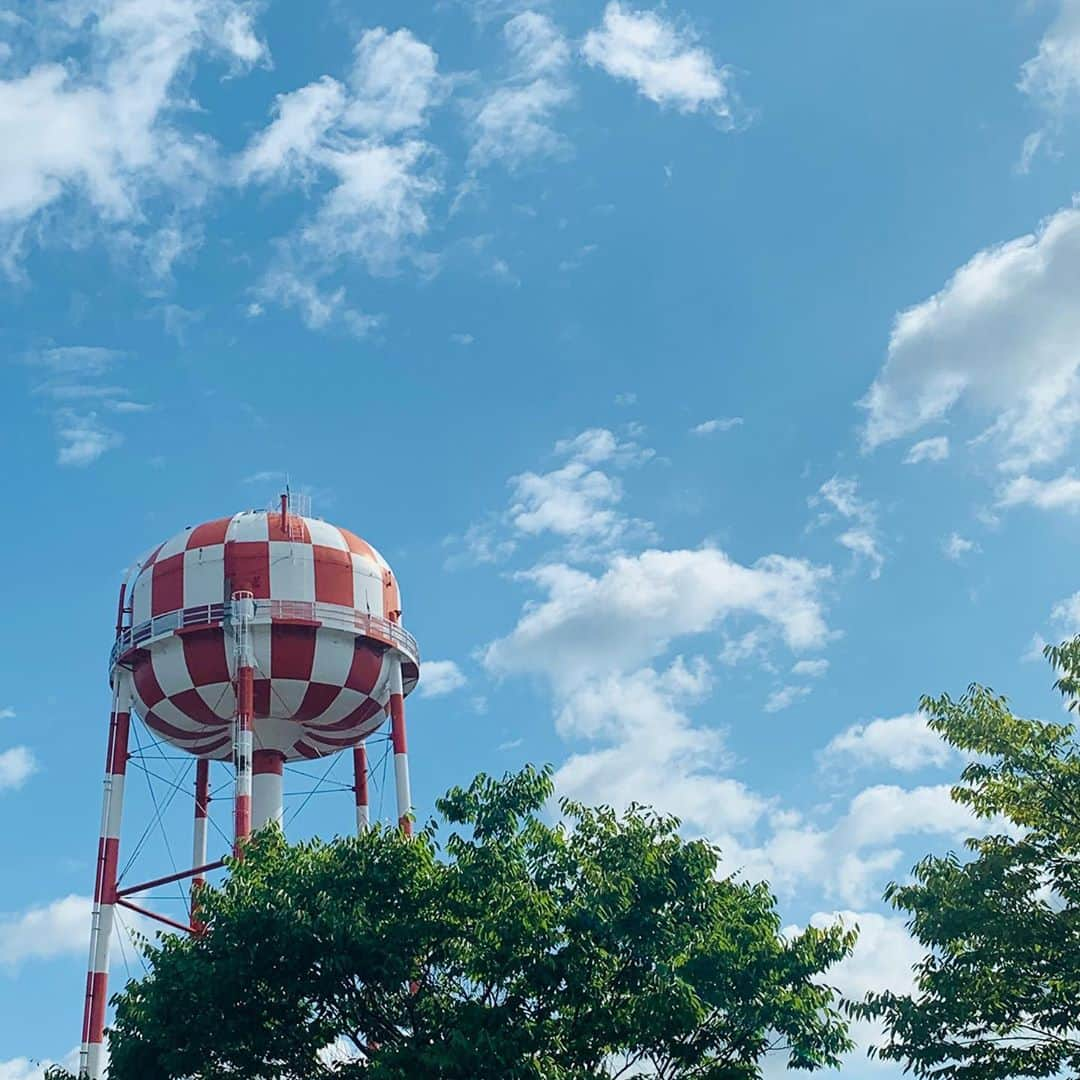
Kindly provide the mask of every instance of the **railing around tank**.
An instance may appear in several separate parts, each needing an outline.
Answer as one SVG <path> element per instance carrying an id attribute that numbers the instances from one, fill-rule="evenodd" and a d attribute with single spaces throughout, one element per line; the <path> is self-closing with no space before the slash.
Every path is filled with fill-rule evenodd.
<path id="1" fill-rule="evenodd" d="M 419 663 L 419 652 L 416 639 L 400 625 L 390 620 L 351 608 L 327 603 L 257 599 L 252 626 L 278 621 L 309 622 L 328 628 L 342 630 L 375 640 L 399 649 L 415 662 Z M 231 617 L 231 601 L 185 608 L 162 614 L 122 631 L 115 641 L 110 654 L 110 672 L 118 659 L 132 649 L 173 633 L 187 629 L 228 623 Z"/>

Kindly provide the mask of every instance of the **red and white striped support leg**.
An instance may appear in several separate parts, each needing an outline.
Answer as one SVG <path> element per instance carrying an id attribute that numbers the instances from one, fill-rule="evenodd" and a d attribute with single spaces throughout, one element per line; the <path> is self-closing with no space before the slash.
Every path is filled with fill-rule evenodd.
<path id="1" fill-rule="evenodd" d="M 239 856 L 241 845 L 251 832 L 251 804 L 252 786 L 254 662 L 250 636 L 250 624 L 254 614 L 254 600 L 252 592 L 238 591 L 233 593 L 231 614 L 233 625 L 235 653 L 237 711 L 234 730 L 233 743 L 235 773 L 234 830 L 234 855 Z"/>
<path id="2" fill-rule="evenodd" d="M 110 940 L 114 918 L 117 884 L 119 840 L 128 749 L 132 692 L 131 675 L 119 668 L 109 732 L 101 825 L 92 913 L 91 937 L 80 1060 L 80 1075 L 99 1080 L 103 1073 L 103 1053 Z"/>
<path id="3" fill-rule="evenodd" d="M 239 667 L 237 678 L 237 707 L 236 729 L 234 737 L 235 793 L 234 816 L 234 855 L 238 855 L 243 841 L 250 835 L 252 818 L 251 807 L 252 792 L 253 724 L 253 693 L 254 671 L 251 666 Z"/>
<path id="4" fill-rule="evenodd" d="M 370 818 L 368 784 L 368 763 L 366 745 L 362 740 L 353 750 L 354 788 L 356 803 L 357 833 L 362 834 L 370 828 Z"/>
<path id="5" fill-rule="evenodd" d="M 280 751 L 259 749 L 253 752 L 252 820 L 251 827 L 254 832 L 270 822 L 275 822 L 279 827 L 283 827 L 283 776 L 284 756 Z"/>
<path id="6" fill-rule="evenodd" d="M 198 759 L 196 765 L 193 843 L 193 867 L 205 866 L 207 862 L 207 834 L 208 818 L 210 763 L 209 759 Z M 197 933 L 206 928 L 199 918 L 198 892 L 205 883 L 203 875 L 198 875 L 193 878 L 191 886 L 191 924 Z"/>
<path id="7" fill-rule="evenodd" d="M 412 836 L 412 823 L 409 817 L 412 806 L 408 765 L 404 705 L 404 698 L 400 655 L 395 654 L 392 660 L 390 675 L 390 695 L 391 733 L 393 746 L 397 802 L 397 812 L 399 825 L 406 835 Z"/>

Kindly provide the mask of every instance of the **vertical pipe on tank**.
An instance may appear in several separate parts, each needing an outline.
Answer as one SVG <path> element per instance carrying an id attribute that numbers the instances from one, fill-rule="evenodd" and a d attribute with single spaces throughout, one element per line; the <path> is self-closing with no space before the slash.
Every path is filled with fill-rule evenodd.
<path id="1" fill-rule="evenodd" d="M 403 832 L 408 836 L 412 836 L 412 823 L 409 816 L 411 809 L 411 797 L 407 753 L 403 684 L 400 653 L 394 652 L 391 656 L 390 683 L 390 694 L 391 734 L 394 756 L 398 822 Z"/>
<path id="2" fill-rule="evenodd" d="M 251 833 L 251 805 L 252 781 L 254 662 L 249 628 L 254 614 L 254 597 L 249 591 L 239 591 L 232 594 L 232 617 L 236 654 L 236 692 L 237 710 L 234 728 L 234 761 L 236 776 L 234 815 L 234 855 L 239 855 L 241 844 Z"/>
<path id="3" fill-rule="evenodd" d="M 130 672 L 118 667 L 115 674 L 114 700 L 108 739 L 102 815 L 92 913 L 91 937 L 80 1060 L 80 1074 L 98 1080 L 103 1074 L 103 1051 L 110 941 L 114 919 L 117 885 L 119 841 L 128 748 L 132 686 Z"/>
<path id="4" fill-rule="evenodd" d="M 210 763 L 209 759 L 199 758 L 196 764 L 193 844 L 193 867 L 205 866 L 207 862 L 207 838 L 209 793 Z M 193 878 L 191 886 L 191 923 L 196 932 L 201 932 L 205 928 L 199 917 L 199 891 L 205 884 L 205 878 L 200 874 Z"/>
<path id="5" fill-rule="evenodd" d="M 258 830 L 270 822 L 275 822 L 279 827 L 283 827 L 283 778 L 284 754 L 276 750 L 259 749 L 254 751 L 253 760 L 252 817 L 251 825 L 252 831 Z"/>
<path id="6" fill-rule="evenodd" d="M 354 788 L 356 804 L 357 830 L 360 835 L 370 828 L 370 818 L 368 784 L 368 763 L 366 743 L 362 740 L 353 750 Z"/>

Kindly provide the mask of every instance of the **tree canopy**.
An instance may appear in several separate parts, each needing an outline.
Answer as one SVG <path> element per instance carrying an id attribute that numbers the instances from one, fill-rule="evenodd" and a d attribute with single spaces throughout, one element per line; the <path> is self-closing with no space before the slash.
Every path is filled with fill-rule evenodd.
<path id="1" fill-rule="evenodd" d="M 1005 698 L 974 684 L 957 702 L 946 696 L 922 700 L 931 726 L 970 759 L 952 796 L 991 823 L 988 836 L 968 842 L 972 857 L 927 857 L 915 867 L 911 883 L 890 885 L 886 898 L 910 916 L 909 928 L 929 951 L 918 967 L 916 995 L 872 994 L 853 1010 L 857 1015 L 883 1020 L 887 1041 L 874 1051 L 880 1058 L 903 1062 L 916 1076 L 960 1080 L 995 1080 L 1006 1077 L 1076 1077 L 1080 1072 L 1080 754 L 1072 725 L 1023 719 L 1013 715 Z M 1059 677 L 1055 685 L 1074 710 L 1080 686 L 1080 638 L 1046 652 Z"/>
<path id="2" fill-rule="evenodd" d="M 563 821 L 549 825 L 541 813 L 553 794 L 549 772 L 530 769 L 500 779 L 478 776 L 467 789 L 454 789 L 436 804 L 440 816 L 411 840 L 381 827 L 355 838 L 290 845 L 272 828 L 254 837 L 220 889 L 206 889 L 200 910 L 207 932 L 197 937 L 166 936 L 146 948 L 147 975 L 119 993 L 110 1038 L 112 1080 L 331 1077 L 400 1080 L 422 1077 L 471 1079 L 756 1078 L 769 1051 L 783 1052 L 796 1069 L 835 1066 L 851 1045 L 835 993 L 820 976 L 852 950 L 854 935 L 837 926 L 785 936 L 769 888 L 718 875 L 718 851 L 706 842 L 681 839 L 676 820 L 634 806 L 625 814 L 563 802 Z"/>

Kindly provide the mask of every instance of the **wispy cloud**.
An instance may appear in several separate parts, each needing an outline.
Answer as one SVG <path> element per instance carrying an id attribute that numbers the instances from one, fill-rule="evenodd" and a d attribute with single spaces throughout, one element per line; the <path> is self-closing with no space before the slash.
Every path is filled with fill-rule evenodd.
<path id="1" fill-rule="evenodd" d="M 570 80 L 570 45 L 550 17 L 534 11 L 526 11 L 509 20 L 502 31 L 510 55 L 509 72 L 504 81 L 486 94 L 473 109 L 470 124 L 472 145 L 469 154 L 469 166 L 474 172 L 492 164 L 500 164 L 514 171 L 531 160 L 567 155 L 571 151 L 568 141 L 554 126 L 555 115 L 573 100 L 573 89 Z"/>
<path id="2" fill-rule="evenodd" d="M 123 354 L 106 348 L 83 346 L 72 346 L 45 349 L 25 357 L 25 362 L 39 375 L 32 392 L 47 402 L 58 445 L 56 461 L 61 466 L 84 467 L 94 463 L 107 452 L 123 444 L 123 435 L 102 417 L 102 411 L 118 416 L 142 413 L 152 408 L 148 404 L 134 400 L 126 387 L 102 381 L 121 360 Z"/>
<path id="3" fill-rule="evenodd" d="M 816 524 L 825 525 L 838 517 L 844 520 L 845 526 L 836 541 L 853 553 L 856 559 L 869 564 L 871 578 L 879 578 L 885 560 L 882 552 L 875 504 L 860 497 L 857 479 L 834 476 L 823 484 L 817 493 L 807 500 L 810 507 L 823 507 Z"/>
<path id="4" fill-rule="evenodd" d="M 715 418 L 704 421 L 690 428 L 691 435 L 704 436 L 720 432 L 725 432 L 742 425 L 744 422 L 742 417 L 730 417 L 726 418 Z"/>

